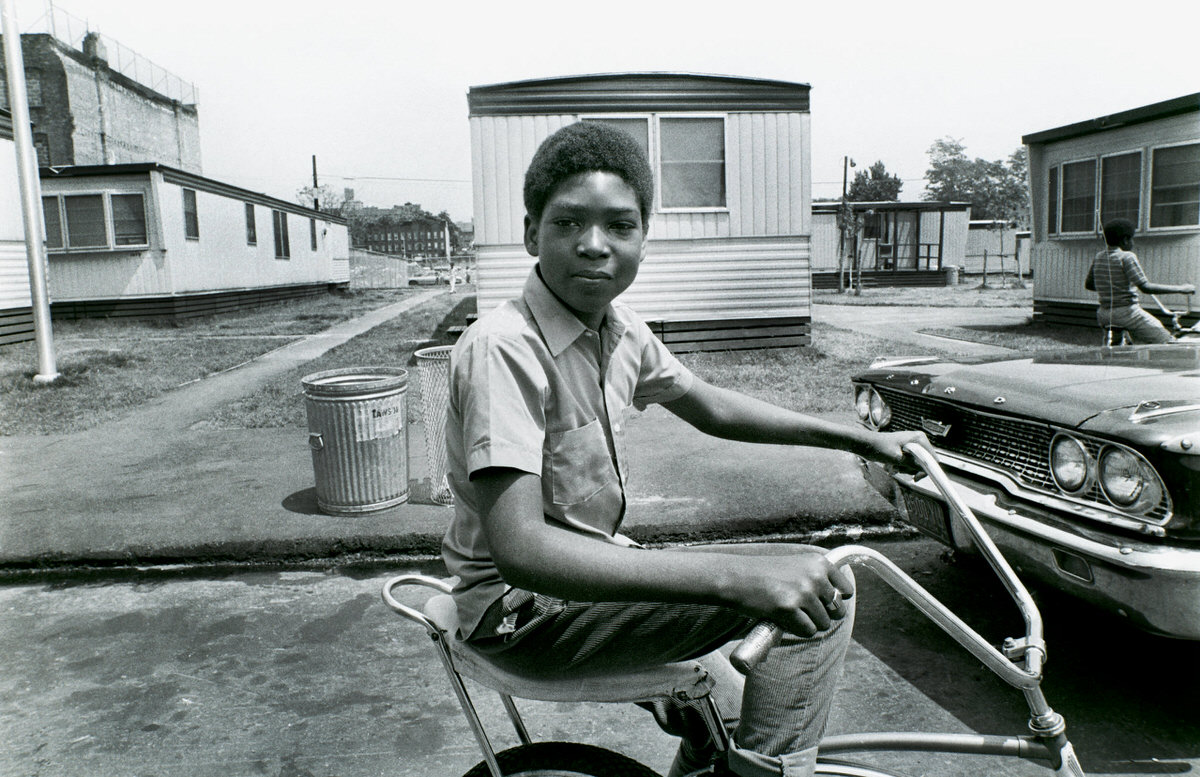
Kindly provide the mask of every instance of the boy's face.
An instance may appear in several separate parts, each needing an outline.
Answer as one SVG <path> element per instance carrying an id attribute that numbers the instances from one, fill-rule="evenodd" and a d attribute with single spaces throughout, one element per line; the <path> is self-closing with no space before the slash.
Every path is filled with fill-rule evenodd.
<path id="1" fill-rule="evenodd" d="M 646 250 L 646 235 L 637 196 L 631 187 L 619 176 L 608 172 L 594 171 L 571 176 L 558 185 L 544 206 L 540 219 L 535 223 L 527 216 L 525 220 L 525 245 L 530 254 L 537 257 L 542 278 L 550 289 L 585 325 L 598 330 L 607 305 L 633 282 Z"/>

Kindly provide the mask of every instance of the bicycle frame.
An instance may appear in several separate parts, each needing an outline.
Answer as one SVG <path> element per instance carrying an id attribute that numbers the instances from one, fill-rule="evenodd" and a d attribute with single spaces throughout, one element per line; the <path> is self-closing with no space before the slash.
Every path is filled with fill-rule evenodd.
<path id="1" fill-rule="evenodd" d="M 1050 707 L 1041 690 L 1042 670 L 1046 654 L 1041 616 L 1031 596 L 930 452 L 912 443 L 903 449 L 937 486 L 949 508 L 960 517 L 980 553 L 984 556 L 1018 607 L 1025 625 L 1023 637 L 1006 639 L 998 650 L 878 550 L 849 544 L 830 551 L 826 557 L 835 566 L 850 564 L 872 571 L 1006 683 L 1022 691 L 1030 711 L 1029 734 L 1015 736 L 912 732 L 865 733 L 828 736 L 820 742 L 818 762 L 826 756 L 861 751 L 918 751 L 1014 757 L 1043 762 L 1063 777 L 1086 777 L 1066 735 L 1064 718 Z M 447 583 L 417 575 L 401 575 L 385 582 L 382 598 L 394 611 L 423 626 L 434 644 L 492 776 L 502 774 L 497 758 L 457 668 L 450 641 L 454 638 L 424 613 L 398 602 L 391 590 L 405 584 L 421 584 L 447 595 L 451 589 Z M 744 672 L 753 668 L 782 634 L 777 627 L 765 622 L 758 624 L 731 655 L 733 664 Z M 726 745 L 725 733 L 711 696 L 704 689 L 692 698 L 721 749 Z M 519 688 L 511 688 L 501 682 L 494 685 L 523 745 L 531 742 L 511 697 L 522 695 Z M 565 700 L 551 696 L 524 696 L 549 700 Z M 868 767 L 853 773 L 874 774 Z M 616 699 L 592 698 L 596 701 L 612 701 Z"/>
<path id="2" fill-rule="evenodd" d="M 1017 605 L 1026 627 L 1023 637 L 1005 639 L 1002 650 L 998 650 L 880 552 L 861 546 L 842 546 L 826 554 L 833 565 L 851 564 L 871 570 L 1006 683 L 1023 692 L 1030 711 L 1029 736 L 964 735 L 904 732 L 898 733 L 860 734 L 826 737 L 819 746 L 819 753 L 828 754 L 870 750 L 891 751 L 908 750 L 1010 756 L 1044 761 L 1063 777 L 1084 777 L 1084 772 L 1065 733 L 1065 719 L 1050 707 L 1040 688 L 1046 651 L 1040 611 L 1025 587 L 943 471 L 933 454 L 915 443 L 903 447 L 938 488 L 950 509 L 962 519 L 978 551 L 987 561 Z M 731 656 L 734 665 L 745 672 L 754 667 L 782 635 L 778 628 L 766 622 L 758 624 Z"/>

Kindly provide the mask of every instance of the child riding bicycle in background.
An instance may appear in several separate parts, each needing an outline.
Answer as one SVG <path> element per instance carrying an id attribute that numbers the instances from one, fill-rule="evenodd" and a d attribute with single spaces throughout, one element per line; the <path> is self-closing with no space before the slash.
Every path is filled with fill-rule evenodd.
<path id="1" fill-rule="evenodd" d="M 1147 294 L 1166 293 L 1193 294 L 1196 287 L 1192 284 L 1172 284 L 1154 283 L 1148 280 L 1136 256 L 1132 251 L 1135 226 L 1129 219 L 1115 218 L 1104 224 L 1104 234 L 1107 248 L 1098 253 L 1091 266 L 1085 281 L 1085 289 L 1097 292 L 1099 303 L 1096 319 L 1102 328 L 1119 328 L 1127 330 L 1135 342 L 1152 343 L 1165 343 L 1172 341 L 1172 335 L 1161 322 L 1138 305 L 1137 289 Z"/>
<path id="2" fill-rule="evenodd" d="M 622 671 L 703 657 L 728 725 L 737 725 L 728 761 L 709 767 L 715 751 L 697 714 L 685 705 L 652 709 L 660 725 L 683 738 L 671 775 L 706 770 L 743 775 L 810 775 L 850 636 L 854 588 L 849 572 L 833 568 L 817 548 L 785 544 L 646 550 L 618 533 L 626 508 L 626 424 L 632 408 L 656 403 L 709 434 L 742 441 L 835 448 L 897 465 L 905 463 L 901 445 L 914 440 L 929 445 L 919 433 L 881 434 L 805 416 L 711 385 L 696 377 L 673 356 L 630 309 L 612 301 L 634 281 L 646 250 L 654 181 L 645 156 L 631 137 L 599 123 L 580 122 L 561 129 L 540 145 L 525 176 L 525 249 L 538 259 L 521 296 L 478 318 L 453 350 L 446 438 L 455 515 L 442 546 L 447 570 L 460 579 L 454 591 L 463 639 L 503 668 L 531 677 L 558 677 Z M 744 682 L 717 650 L 766 618 L 790 634 Z"/>

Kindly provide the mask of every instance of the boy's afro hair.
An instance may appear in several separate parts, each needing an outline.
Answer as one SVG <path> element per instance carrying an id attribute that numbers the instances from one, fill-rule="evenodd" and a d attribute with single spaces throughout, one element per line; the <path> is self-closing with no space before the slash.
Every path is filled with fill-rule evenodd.
<path id="1" fill-rule="evenodd" d="M 609 172 L 619 176 L 633 189 L 639 201 L 643 224 L 648 224 L 653 195 L 653 178 L 646 156 L 633 138 L 626 133 L 598 122 L 578 122 L 563 127 L 545 140 L 537 150 L 526 172 L 523 193 L 526 212 L 533 221 L 540 219 L 544 206 L 558 185 L 571 176 L 581 173 L 600 171 Z"/>
<path id="2" fill-rule="evenodd" d="M 1126 238 L 1132 239 L 1136 228 L 1134 223 L 1130 220 L 1126 218 L 1113 218 L 1104 225 L 1103 232 L 1107 246 L 1119 246 L 1124 242 Z"/>

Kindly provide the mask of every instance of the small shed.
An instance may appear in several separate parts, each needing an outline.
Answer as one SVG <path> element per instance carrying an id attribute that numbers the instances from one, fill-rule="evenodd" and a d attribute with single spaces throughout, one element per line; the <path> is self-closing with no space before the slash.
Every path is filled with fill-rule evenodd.
<path id="1" fill-rule="evenodd" d="M 1135 250 L 1149 278 L 1154 282 L 1200 284 L 1200 93 L 1181 97 L 1028 135 L 1022 139 L 1028 149 L 1033 223 L 1034 317 L 1048 322 L 1095 326 L 1096 296 L 1083 287 L 1091 261 L 1104 246 L 1102 224 L 1113 217 L 1127 217 L 1136 223 Z M 1175 310 L 1190 309 L 1194 321 L 1197 298 L 1168 294 L 1162 301 Z M 1152 302 L 1145 309 L 1158 314 Z"/>
<path id="2" fill-rule="evenodd" d="M 523 249 L 523 174 L 539 144 L 560 127 L 579 121 L 604 122 L 629 132 L 646 151 L 657 183 L 646 258 L 636 281 L 620 298 L 650 323 L 664 342 L 675 351 L 729 349 L 803 345 L 809 343 L 811 315 L 810 272 L 811 203 L 809 85 L 800 83 L 716 75 L 645 72 L 573 76 L 471 87 L 468 97 L 471 136 L 478 306 L 481 314 L 519 294 L 534 260 Z"/>
<path id="3" fill-rule="evenodd" d="M 48 274 L 52 317 L 61 318 L 104 316 L 198 316 L 323 292 L 332 286 L 349 284 L 349 239 L 346 219 L 156 163 L 62 167 L 40 170 L 49 263 Z"/>
<path id="4" fill-rule="evenodd" d="M 814 288 L 838 289 L 838 257 L 843 254 L 857 259 L 863 286 L 945 286 L 947 281 L 946 266 L 962 266 L 964 260 L 970 204 L 934 201 L 908 202 L 881 202 L 849 202 L 857 218 L 857 228 L 849 246 L 844 246 L 838 222 L 839 202 L 821 202 L 813 204 L 812 281 Z M 844 267 L 844 283 L 849 283 L 849 267 Z"/>
<path id="5" fill-rule="evenodd" d="M 23 212 L 20 200 L 20 187 L 11 113 L 0 109 L 0 345 L 34 340 L 34 331 L 28 261 L 26 251 Z"/>

